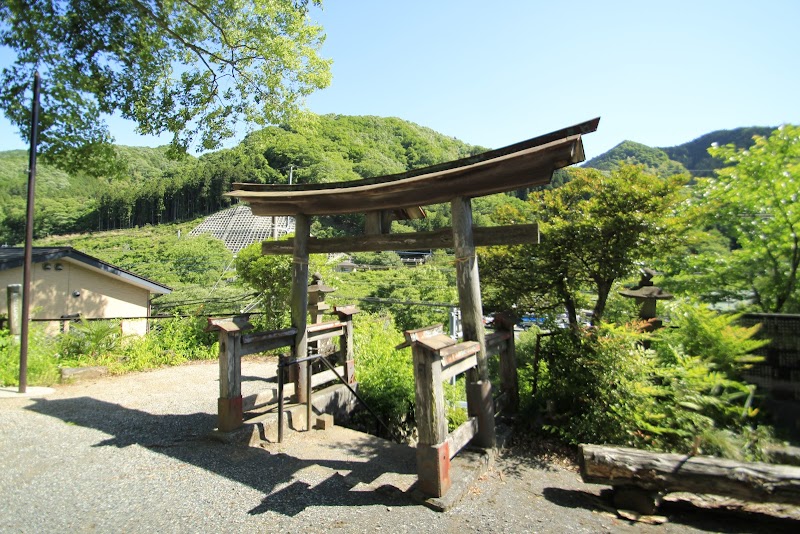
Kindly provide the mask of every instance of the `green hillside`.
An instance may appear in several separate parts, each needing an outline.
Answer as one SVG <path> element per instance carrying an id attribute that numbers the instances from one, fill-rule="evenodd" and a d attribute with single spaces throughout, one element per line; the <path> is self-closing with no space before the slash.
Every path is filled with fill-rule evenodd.
<path id="1" fill-rule="evenodd" d="M 327 115 L 314 118 L 300 128 L 271 127 L 249 134 L 237 147 L 175 161 L 167 156 L 167 148 L 116 147 L 122 165 L 112 174 L 97 178 L 66 173 L 44 162 L 38 166 L 35 235 L 40 238 L 50 235 L 117 229 L 187 220 L 214 212 L 229 205 L 230 200 L 222 196 L 232 182 L 287 183 L 291 173 L 294 183 L 318 183 L 356 179 L 400 172 L 472 155 L 486 150 L 440 134 L 430 129 L 396 118 Z M 23 240 L 27 157 L 25 151 L 0 152 L 0 243 L 16 244 Z M 348 221 L 340 220 L 338 225 L 346 229 Z"/>
<path id="2" fill-rule="evenodd" d="M 170 159 L 167 148 L 116 147 L 119 163 L 110 174 L 98 177 L 82 174 L 70 174 L 44 162 L 38 165 L 35 233 L 36 237 L 128 228 L 184 221 L 207 215 L 230 205 L 230 200 L 223 196 L 233 182 L 287 183 L 290 175 L 294 183 L 320 183 L 351 180 L 401 172 L 479 153 L 485 150 L 401 119 L 366 116 L 325 115 L 313 117 L 300 127 L 269 127 L 250 134 L 236 147 L 194 157 Z M 610 171 L 622 163 L 642 164 L 652 173 L 667 176 L 688 171 L 696 175 L 708 174 L 722 165 L 708 156 L 706 149 L 714 142 L 748 147 L 753 135 L 767 135 L 771 129 L 754 127 L 715 131 L 685 144 L 666 148 L 655 148 L 631 141 L 624 141 L 609 151 L 587 162 L 585 166 Z M 27 152 L 19 150 L 0 152 L 0 244 L 19 244 L 24 233 Z M 351 233 L 362 225 L 358 215 L 317 220 L 315 230 L 320 235 Z M 429 208 L 430 220 L 411 223 L 415 229 L 434 229 L 447 222 L 447 206 Z"/>
<path id="3" fill-rule="evenodd" d="M 653 148 L 643 144 L 626 140 L 608 151 L 586 162 L 583 166 L 605 171 L 612 171 L 622 164 L 631 164 L 644 165 L 650 172 L 659 176 L 668 176 L 685 172 L 687 171 L 681 164 L 671 160 L 665 152 L 658 148 Z"/>
<path id="4" fill-rule="evenodd" d="M 713 176 L 713 170 L 722 168 L 723 162 L 713 158 L 707 152 L 708 148 L 714 143 L 721 145 L 733 144 L 739 148 L 747 148 L 753 145 L 753 136 L 759 136 L 768 137 L 775 127 L 744 127 L 731 130 L 718 130 L 702 136 L 690 142 L 672 147 L 661 148 L 670 159 L 681 164 L 695 176 Z"/>
<path id="5" fill-rule="evenodd" d="M 730 130 L 720 130 L 709 133 L 683 144 L 671 147 L 652 147 L 631 141 L 624 141 L 610 150 L 586 162 L 583 166 L 611 172 L 622 163 L 643 165 L 651 172 L 661 177 L 686 172 L 696 177 L 713 175 L 714 170 L 722 167 L 724 162 L 712 158 L 708 153 L 708 148 L 714 143 L 721 145 L 733 144 L 739 148 L 747 148 L 753 144 L 753 136 L 768 136 L 776 127 L 743 127 Z"/>

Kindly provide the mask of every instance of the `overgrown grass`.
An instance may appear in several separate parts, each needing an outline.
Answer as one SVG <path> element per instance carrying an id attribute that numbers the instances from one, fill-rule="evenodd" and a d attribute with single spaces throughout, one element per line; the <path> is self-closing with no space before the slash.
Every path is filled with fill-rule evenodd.
<path id="1" fill-rule="evenodd" d="M 387 438 L 403 441 L 412 436 L 415 425 L 414 405 L 415 401 L 415 387 L 412 352 L 410 348 L 400 350 L 393 348 L 403 342 L 405 338 L 396 328 L 392 317 L 362 313 L 357 316 L 354 333 L 356 378 L 359 383 L 359 391 L 369 405 L 393 431 Z M 445 396 L 448 406 L 447 414 L 449 426 L 451 430 L 466 420 L 466 411 L 457 406 L 457 402 L 465 399 L 463 380 L 453 386 L 445 383 Z M 366 428 L 375 428 L 374 423 L 364 423 Z"/>
<path id="2" fill-rule="evenodd" d="M 181 364 L 193 360 L 208 360 L 218 357 L 218 345 L 215 335 L 203 332 L 205 322 L 201 317 L 162 319 L 144 336 L 122 336 L 119 321 L 88 321 L 73 324 L 68 333 L 52 337 L 46 335 L 41 327 L 34 325 L 29 340 L 28 363 L 28 384 L 33 385 L 51 385 L 59 380 L 61 367 L 106 366 L 112 374 L 119 374 Z M 0 332 L 0 383 L 5 386 L 18 385 L 19 371 L 19 346 L 5 330 Z"/>
<path id="3" fill-rule="evenodd" d="M 43 328 L 39 325 L 34 325 L 29 331 L 27 362 L 27 384 L 34 386 L 48 386 L 57 382 L 61 376 L 57 360 L 54 356 L 55 352 L 55 342 L 45 334 Z M 20 345 L 17 339 L 10 335 L 8 330 L 0 330 L 0 386 L 19 386 L 20 358 Z"/>

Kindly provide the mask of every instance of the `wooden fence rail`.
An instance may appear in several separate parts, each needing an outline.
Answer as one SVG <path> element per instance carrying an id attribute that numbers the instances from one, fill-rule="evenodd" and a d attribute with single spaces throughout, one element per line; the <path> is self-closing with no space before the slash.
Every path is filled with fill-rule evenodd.
<path id="1" fill-rule="evenodd" d="M 247 355 L 289 348 L 289 361 L 305 358 L 306 355 L 295 355 L 296 328 L 292 328 L 263 332 L 246 332 L 253 328 L 246 315 L 227 318 L 209 318 L 206 330 L 219 332 L 219 356 L 220 390 L 218 402 L 218 430 L 228 432 L 240 427 L 244 422 L 244 412 L 276 401 L 281 397 L 292 395 L 298 397 L 298 392 L 309 390 L 305 398 L 309 408 L 312 402 L 311 388 L 336 380 L 336 373 L 327 369 L 321 370 L 301 382 L 301 378 L 297 373 L 293 377 L 294 382 L 285 387 L 281 396 L 278 392 L 277 375 L 266 380 L 276 386 L 243 399 L 241 389 L 241 358 Z M 317 350 L 323 341 L 339 338 L 339 349 L 330 354 L 337 353 L 342 365 L 335 370 L 349 384 L 355 383 L 353 353 L 352 316 L 359 311 L 353 305 L 335 309 L 338 320 L 311 324 L 306 327 L 307 338 Z M 327 347 L 334 348 L 330 343 Z M 279 367 L 278 372 L 284 371 Z"/>

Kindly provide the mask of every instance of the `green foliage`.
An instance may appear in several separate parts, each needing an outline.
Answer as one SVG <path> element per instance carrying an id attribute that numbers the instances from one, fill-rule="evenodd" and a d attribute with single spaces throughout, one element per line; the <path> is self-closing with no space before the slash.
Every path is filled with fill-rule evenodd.
<path id="1" fill-rule="evenodd" d="M 398 253 L 393 251 L 385 251 L 381 252 L 374 252 L 354 253 L 351 259 L 356 265 L 371 267 L 403 267 L 403 263 Z"/>
<path id="2" fill-rule="evenodd" d="M 252 244 L 240 251 L 234 262 L 239 283 L 256 290 L 260 304 L 259 309 L 260 315 L 252 318 L 254 325 L 261 329 L 274 330 L 288 326 L 290 322 L 290 301 L 292 282 L 292 257 L 287 255 L 261 255 L 261 242 Z M 324 255 L 312 255 L 309 260 L 309 276 L 320 275 L 326 284 L 332 280 L 332 265 L 328 265 L 328 258 Z"/>
<path id="3" fill-rule="evenodd" d="M 664 178 L 673 175 L 686 173 L 686 169 L 679 163 L 670 159 L 666 152 L 658 148 L 652 148 L 642 144 L 626 140 L 608 151 L 586 162 L 583 166 L 587 168 L 592 168 L 604 171 L 614 171 L 625 165 L 636 165 L 643 166 L 648 173 Z"/>
<path id="4" fill-rule="evenodd" d="M 720 225 L 733 240 L 732 252 L 722 260 L 726 263 L 721 270 L 724 284 L 752 294 L 756 306 L 765 312 L 800 312 L 800 286 L 797 281 L 800 262 L 800 211 L 797 207 L 800 188 L 800 126 L 786 125 L 774 131 L 768 138 L 756 137 L 754 145 L 748 150 L 741 150 L 732 145 L 708 149 L 711 155 L 725 160 L 730 166 L 718 171 L 716 177 L 702 183 L 703 208 L 708 227 Z"/>
<path id="5" fill-rule="evenodd" d="M 728 166 L 717 171 L 717 177 L 698 180 L 689 201 L 682 205 L 678 215 L 684 220 L 683 246 L 679 253 L 665 258 L 658 267 L 674 282 L 674 289 L 712 303 L 718 303 L 739 308 L 750 306 L 761 312 L 776 313 L 794 313 L 800 311 L 800 286 L 797 281 L 800 264 L 800 210 L 796 208 L 800 186 L 800 127 L 787 125 L 773 132 L 768 138 L 758 137 L 748 150 L 738 149 L 733 145 L 710 147 L 709 153 Z"/>
<path id="6" fill-rule="evenodd" d="M 222 1 L 166 2 L 131 0 L 110 3 L 97 0 L 43 0 L 34 4 L 16 0 L 0 3 L 0 42 L 17 54 L 14 63 L 2 71 L 0 101 L 8 118 L 28 137 L 30 91 L 34 70 L 42 74 L 41 146 L 45 154 L 67 169 L 81 168 L 103 172 L 114 162 L 111 139 L 102 117 L 115 113 L 136 122 L 139 134 L 172 133 L 174 151 L 183 152 L 193 144 L 204 150 L 217 148 L 222 140 L 234 136 L 234 125 L 242 121 L 261 125 L 282 123 L 294 117 L 304 97 L 330 83 L 330 62 L 317 55 L 324 38 L 321 28 L 312 24 L 307 12 L 307 1 L 226 0 Z"/>
<path id="7" fill-rule="evenodd" d="M 708 148 L 713 145 L 734 145 L 740 149 L 746 149 L 753 145 L 753 136 L 767 136 L 775 129 L 770 127 L 743 127 L 730 130 L 720 130 L 709 133 L 683 144 L 671 147 L 661 147 L 655 148 L 631 141 L 624 141 L 610 150 L 586 162 L 583 166 L 610 172 L 624 164 L 644 165 L 650 173 L 663 177 L 688 172 L 694 177 L 704 177 L 713 176 L 714 170 L 724 167 L 723 162 L 709 155 Z M 554 177 L 554 183 L 562 179 Z"/>
<path id="8" fill-rule="evenodd" d="M 672 160 L 680 164 L 694 176 L 701 177 L 713 176 L 715 170 L 724 166 L 723 162 L 709 155 L 708 148 L 713 145 L 727 145 L 731 144 L 741 149 L 746 149 L 753 145 L 753 136 L 767 136 L 775 129 L 772 127 L 744 127 L 731 130 L 719 130 L 704 135 L 692 141 L 677 146 L 660 148 Z"/>
<path id="9" fill-rule="evenodd" d="M 741 371 L 749 368 L 751 364 L 763 361 L 762 357 L 751 354 L 758 349 L 767 345 L 770 341 L 753 339 L 761 325 L 745 328 L 735 325 L 742 315 L 718 313 L 697 303 L 681 300 L 669 306 L 670 328 L 659 332 L 661 337 L 670 345 L 680 347 L 689 355 L 703 355 L 703 360 L 716 370 L 731 378 L 741 379 Z"/>
<path id="10" fill-rule="evenodd" d="M 110 365 L 110 370 L 117 373 L 143 370 L 166 366 L 177 365 L 192 360 L 211 360 L 218 357 L 219 351 L 216 335 L 204 332 L 206 322 L 204 317 L 193 317 L 177 318 L 161 320 L 154 324 L 147 336 L 132 336 L 126 339 L 121 356 L 113 360 Z"/>
<path id="11" fill-rule="evenodd" d="M 60 377 L 57 361 L 53 356 L 55 348 L 53 340 L 44 333 L 44 328 L 39 325 L 35 325 L 29 330 L 27 364 L 27 384 L 35 386 L 48 386 L 57 382 Z M 0 386 L 19 386 L 20 344 L 9 333 L 8 329 L 0 329 Z"/>
<path id="12" fill-rule="evenodd" d="M 373 302 L 365 302 L 362 306 L 365 310 L 375 313 L 388 312 L 392 314 L 397 325 L 402 331 L 428 326 L 439 323 L 448 324 L 449 316 L 449 304 L 457 303 L 457 291 L 443 270 L 429 265 L 423 265 L 418 267 L 394 269 L 383 271 L 372 271 L 349 273 L 348 278 L 369 289 L 368 298 L 379 299 Z"/>
<path id="13" fill-rule="evenodd" d="M 187 224 L 150 226 L 123 231 L 115 231 L 73 236 L 53 237 L 36 242 L 35 246 L 69 246 L 114 265 L 175 288 L 181 288 L 194 285 L 210 288 L 218 281 L 232 261 L 232 255 L 221 241 L 207 235 L 191 237 L 187 233 L 199 223 L 195 221 Z"/>
<path id="14" fill-rule="evenodd" d="M 35 237 L 159 224 L 190 219 L 228 207 L 231 201 L 222 195 L 229 190 L 232 182 L 288 183 L 291 168 L 294 183 L 319 183 L 351 180 L 401 172 L 414 167 L 461 158 L 483 150 L 409 122 L 391 118 L 328 115 L 309 117 L 302 125 L 267 128 L 251 133 L 236 147 L 205 154 L 198 158 L 186 156 L 179 160 L 170 159 L 168 147 L 150 148 L 113 146 L 116 162 L 112 168 L 90 174 L 75 170 L 68 174 L 43 161 L 38 167 Z M 23 151 L 0 152 L 0 243 L 18 244 L 24 236 L 27 154 Z M 363 215 L 341 215 L 313 221 L 312 232 L 318 237 L 358 233 L 363 227 Z M 416 230 L 435 229 L 449 225 L 449 205 L 433 209 L 429 218 L 411 223 Z M 482 224 L 479 206 L 485 201 L 476 198 L 476 222 Z"/>
<path id="15" fill-rule="evenodd" d="M 72 324 L 68 332 L 59 336 L 57 357 L 59 365 L 67 367 L 100 366 L 107 366 L 112 373 L 118 374 L 180 364 L 190 360 L 212 359 L 218 357 L 218 348 L 215 335 L 204 332 L 205 320 L 201 317 L 176 317 L 156 321 L 152 324 L 149 332 L 143 336 L 122 336 L 119 323 L 111 321 L 85 321 Z"/>
<path id="16" fill-rule="evenodd" d="M 540 355 L 542 359 L 536 399 L 546 400 L 549 417 L 545 428 L 572 443 L 587 442 L 606 443 L 686 453 L 699 445 L 703 453 L 739 458 L 763 460 L 765 447 L 771 438 L 770 430 L 757 424 L 754 403 L 755 387 L 741 382 L 738 377 L 747 364 L 755 360 L 749 353 L 762 344 L 752 340 L 753 330 L 734 326 L 732 317 L 720 317 L 696 305 L 684 303 L 678 306 L 675 315 L 678 328 L 661 329 L 650 341 L 652 349 L 644 350 L 643 335 L 626 328 L 605 325 L 600 329 L 578 333 L 567 329 L 541 339 Z M 523 381 L 532 380 L 535 337 L 522 337 L 517 348 Z M 522 399 L 528 398 L 523 390 Z"/>
<path id="17" fill-rule="evenodd" d="M 116 321 L 82 321 L 71 323 L 68 332 L 62 334 L 59 338 L 59 353 L 63 363 L 67 366 L 75 366 L 84 361 L 94 362 L 112 358 L 122 345 L 123 337 L 120 323 Z"/>
<path id="18" fill-rule="evenodd" d="M 412 351 L 408 348 L 400 350 L 393 348 L 405 340 L 390 316 L 361 313 L 356 317 L 354 334 L 356 379 L 359 384 L 359 391 L 367 403 L 395 433 L 388 437 L 401 442 L 412 435 L 415 424 L 414 406 L 415 402 L 415 388 Z M 464 381 L 460 380 L 454 385 L 444 384 L 445 401 L 447 406 L 448 425 L 451 432 L 467 419 L 466 411 L 456 404 L 466 399 Z"/>
<path id="19" fill-rule="evenodd" d="M 566 309 L 571 324 L 577 327 L 577 312 L 582 290 L 589 289 L 596 297 L 593 312 L 593 324 L 602 321 L 608 297 L 615 282 L 629 274 L 638 263 L 657 254 L 665 254 L 672 244 L 674 227 L 670 212 L 677 201 L 682 178 L 662 179 L 646 174 L 641 167 L 623 166 L 607 176 L 595 170 L 579 170 L 574 173 L 575 178 L 560 188 L 537 192 L 530 197 L 530 215 L 521 211 L 507 210 L 502 214 L 502 218 L 519 221 L 529 217 L 540 224 L 542 239 L 539 245 L 489 248 L 480 255 L 483 283 L 489 308 L 505 310 L 546 309 Z"/>
<path id="20" fill-rule="evenodd" d="M 354 335 L 356 379 L 359 383 L 359 391 L 369 405 L 390 428 L 397 429 L 398 434 L 393 438 L 400 439 L 410 434 L 414 426 L 414 413 L 415 391 L 412 356 L 410 350 L 399 350 L 392 348 L 404 341 L 403 336 L 397 330 L 391 317 L 360 313 L 354 322 L 355 328 Z"/>
<path id="21" fill-rule="evenodd" d="M 270 256 L 261 254 L 261 243 L 253 243 L 239 252 L 235 261 L 236 272 L 240 280 L 260 293 L 263 314 L 259 320 L 259 326 L 267 330 L 274 330 L 288 326 L 290 319 L 290 298 L 292 283 L 292 256 Z"/>

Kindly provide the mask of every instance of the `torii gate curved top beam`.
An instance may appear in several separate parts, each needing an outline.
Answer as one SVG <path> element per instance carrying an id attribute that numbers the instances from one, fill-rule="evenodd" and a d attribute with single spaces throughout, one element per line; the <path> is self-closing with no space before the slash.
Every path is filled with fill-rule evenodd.
<path id="1" fill-rule="evenodd" d="M 255 215 L 277 216 L 302 214 L 309 215 L 332 215 L 380 210 L 399 210 L 449 201 L 456 197 L 471 198 L 549 183 L 554 170 L 585 160 L 581 135 L 595 131 L 599 122 L 598 118 L 580 124 L 499 149 L 459 160 L 394 175 L 337 183 L 282 185 L 234 183 L 234 190 L 226 194 L 249 203 Z"/>

